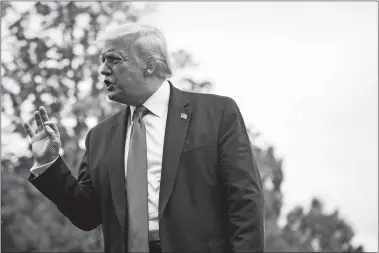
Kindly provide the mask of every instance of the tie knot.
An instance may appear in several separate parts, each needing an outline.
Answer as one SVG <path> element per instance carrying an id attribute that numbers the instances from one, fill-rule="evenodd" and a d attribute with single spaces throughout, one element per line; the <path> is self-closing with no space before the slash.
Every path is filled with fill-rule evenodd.
<path id="1" fill-rule="evenodd" d="M 133 121 L 136 118 L 142 118 L 149 112 L 147 108 L 142 105 L 138 105 L 135 109 L 133 115 Z"/>

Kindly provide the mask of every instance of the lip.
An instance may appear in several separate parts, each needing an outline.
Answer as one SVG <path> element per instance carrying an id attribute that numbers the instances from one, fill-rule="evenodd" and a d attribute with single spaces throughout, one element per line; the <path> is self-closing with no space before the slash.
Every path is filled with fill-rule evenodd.
<path id="1" fill-rule="evenodd" d="M 105 78 L 104 83 L 106 87 L 106 90 L 110 91 L 108 90 L 113 90 L 115 86 L 115 83 L 114 83 L 107 79 L 106 80 Z"/>
<path id="2" fill-rule="evenodd" d="M 108 85 L 106 85 L 106 90 L 111 91 L 115 88 L 115 84 L 111 83 Z"/>
<path id="3" fill-rule="evenodd" d="M 111 86 L 109 85 L 113 84 L 115 83 L 107 79 L 105 79 L 104 82 L 106 86 Z"/>

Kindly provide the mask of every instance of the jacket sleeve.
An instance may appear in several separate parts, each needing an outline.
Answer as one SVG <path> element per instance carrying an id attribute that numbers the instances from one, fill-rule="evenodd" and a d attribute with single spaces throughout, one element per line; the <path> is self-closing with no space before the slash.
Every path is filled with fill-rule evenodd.
<path id="1" fill-rule="evenodd" d="M 226 98 L 219 135 L 219 161 L 222 181 L 222 185 L 226 194 L 226 200 L 228 223 L 228 232 L 229 239 L 233 252 L 264 252 L 264 204 L 262 184 L 256 161 L 243 118 L 237 105 L 231 98 Z"/>
<path id="2" fill-rule="evenodd" d="M 88 148 L 91 130 L 87 135 L 86 140 L 86 150 L 79 167 L 78 180 L 71 173 L 68 167 L 60 156 L 58 158 L 53 164 L 37 177 L 33 174 L 30 174 L 29 181 L 46 197 L 56 205 L 60 212 L 64 215 L 77 227 L 83 230 L 88 231 L 95 229 L 99 225 L 101 224 L 101 211 L 98 197 L 95 192 L 89 170 L 89 155 Z"/>
<path id="3" fill-rule="evenodd" d="M 45 171 L 46 171 L 46 169 L 50 167 L 59 157 L 59 156 L 58 154 L 57 158 L 56 158 L 51 162 L 41 165 L 38 166 L 36 163 L 30 170 L 31 173 L 36 177 L 37 177 Z"/>

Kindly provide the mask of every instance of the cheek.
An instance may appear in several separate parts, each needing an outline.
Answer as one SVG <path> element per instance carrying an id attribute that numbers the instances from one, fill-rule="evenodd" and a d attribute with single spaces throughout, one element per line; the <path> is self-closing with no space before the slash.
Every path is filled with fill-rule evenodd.
<path id="1" fill-rule="evenodd" d="M 122 82 L 123 81 L 132 81 L 141 80 L 141 71 L 137 69 L 130 67 L 120 67 L 114 72 L 117 79 Z"/>
<path id="2" fill-rule="evenodd" d="M 141 78 L 141 71 L 138 69 L 132 68 L 128 70 L 128 75 L 131 79 L 138 80 Z"/>

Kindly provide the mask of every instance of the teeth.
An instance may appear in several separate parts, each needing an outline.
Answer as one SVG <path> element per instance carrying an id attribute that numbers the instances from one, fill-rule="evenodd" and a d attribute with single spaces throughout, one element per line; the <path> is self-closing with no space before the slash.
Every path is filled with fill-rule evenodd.
<path id="1" fill-rule="evenodd" d="M 113 88 L 113 86 L 115 85 L 111 84 L 107 86 L 106 87 L 107 91 L 108 90 L 112 88 Z"/>

